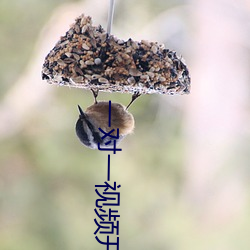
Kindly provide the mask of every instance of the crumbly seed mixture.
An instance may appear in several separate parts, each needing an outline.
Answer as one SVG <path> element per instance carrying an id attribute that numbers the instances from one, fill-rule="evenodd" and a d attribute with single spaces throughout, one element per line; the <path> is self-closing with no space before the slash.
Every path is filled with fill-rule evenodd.
<path id="1" fill-rule="evenodd" d="M 176 52 L 164 48 L 164 46 L 154 42 L 143 41 L 137 42 L 131 39 L 124 41 L 106 33 L 106 31 L 100 26 L 96 27 L 92 25 L 91 17 L 82 15 L 76 19 L 76 20 L 67 33 L 57 43 L 47 56 L 43 65 L 42 74 L 42 78 L 52 84 L 75 87 L 79 88 L 92 89 L 108 92 L 133 93 L 148 94 L 156 93 L 163 94 L 188 94 L 190 90 L 190 79 L 188 70 L 182 58 L 176 55 Z"/>

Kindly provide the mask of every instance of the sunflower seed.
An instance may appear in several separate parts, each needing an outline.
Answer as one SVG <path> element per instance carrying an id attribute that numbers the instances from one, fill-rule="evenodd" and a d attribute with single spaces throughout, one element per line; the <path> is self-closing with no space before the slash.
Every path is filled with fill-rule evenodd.
<path id="1" fill-rule="evenodd" d="M 157 46 L 153 45 L 151 48 L 151 51 L 155 54 L 156 54 L 158 50 Z"/>
<path id="2" fill-rule="evenodd" d="M 149 70 L 149 72 L 154 72 L 155 70 L 154 66 L 153 68 L 152 66 Z"/>
<path id="3" fill-rule="evenodd" d="M 154 73 L 149 71 L 148 70 L 147 74 L 152 80 L 154 77 Z"/>
<path id="4" fill-rule="evenodd" d="M 93 75 L 92 75 L 91 79 L 92 79 L 95 80 L 93 79 L 98 79 L 102 76 L 101 75 L 95 74 Z"/>
<path id="5" fill-rule="evenodd" d="M 74 53 L 72 54 L 74 58 L 78 61 L 80 60 L 80 56 L 77 54 Z"/>
<path id="6" fill-rule="evenodd" d="M 60 66 L 66 66 L 67 64 L 61 59 L 60 59 L 57 61 Z"/>
<path id="7" fill-rule="evenodd" d="M 76 59 L 71 58 L 67 58 L 63 60 L 65 62 L 63 63 L 69 64 L 76 61 L 74 60 Z"/>
<path id="8" fill-rule="evenodd" d="M 108 84 L 110 82 L 105 78 L 102 77 L 97 80 L 101 83 Z"/>
<path id="9" fill-rule="evenodd" d="M 94 62 L 90 60 L 88 60 L 84 62 L 86 63 L 84 64 L 89 65 L 94 65 Z"/>
<path id="10" fill-rule="evenodd" d="M 90 48 L 87 44 L 83 43 L 82 46 L 83 49 L 85 50 L 89 50 Z"/>
<path id="11" fill-rule="evenodd" d="M 79 67 L 75 66 L 74 68 L 75 72 L 79 74 L 79 75 L 83 75 L 83 72 Z"/>
<path id="12" fill-rule="evenodd" d="M 65 55 L 70 58 L 72 54 L 73 53 L 67 52 L 66 51 Z"/>
<path id="13" fill-rule="evenodd" d="M 130 68 L 129 70 L 129 74 L 132 76 L 141 76 L 142 74 L 140 71 L 134 68 Z"/>

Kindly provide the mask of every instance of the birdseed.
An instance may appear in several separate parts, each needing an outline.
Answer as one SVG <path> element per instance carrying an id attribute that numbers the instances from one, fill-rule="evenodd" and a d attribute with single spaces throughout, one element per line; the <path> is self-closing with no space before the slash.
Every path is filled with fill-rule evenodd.
<path id="1" fill-rule="evenodd" d="M 100 26 L 97 27 L 92 25 L 91 17 L 82 15 L 75 20 L 75 22 L 67 32 L 66 35 L 61 37 L 59 41 L 46 57 L 43 65 L 42 74 L 42 78 L 52 84 L 89 89 L 93 88 L 101 91 L 112 92 L 131 93 L 138 92 L 141 94 L 150 94 L 154 93 L 165 94 L 188 94 L 190 90 L 190 81 L 189 72 L 184 62 L 182 57 L 176 55 L 176 52 L 164 48 L 164 45 L 160 45 L 156 42 L 151 42 L 143 40 L 138 42 L 132 40 L 124 41 L 106 33 L 106 31 Z"/>

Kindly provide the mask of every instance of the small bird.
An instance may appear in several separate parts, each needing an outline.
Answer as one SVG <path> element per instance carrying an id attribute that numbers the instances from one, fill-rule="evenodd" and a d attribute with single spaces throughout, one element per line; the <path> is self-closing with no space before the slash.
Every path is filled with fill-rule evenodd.
<path id="1" fill-rule="evenodd" d="M 114 146 L 114 141 L 116 141 L 116 146 L 120 143 L 122 139 L 133 132 L 135 123 L 132 115 L 127 109 L 131 104 L 139 95 L 138 93 L 136 97 L 132 97 L 132 100 L 127 107 L 124 106 L 118 103 L 111 103 L 110 115 L 109 112 L 109 101 L 103 101 L 97 102 L 96 97 L 97 99 L 98 92 L 92 90 L 95 99 L 95 103 L 86 109 L 85 113 L 78 104 L 79 113 L 80 113 L 75 127 L 77 136 L 84 145 L 92 149 L 98 149 L 98 143 L 100 148 L 109 148 Z M 111 130 L 115 130 L 111 133 L 110 132 Z"/>

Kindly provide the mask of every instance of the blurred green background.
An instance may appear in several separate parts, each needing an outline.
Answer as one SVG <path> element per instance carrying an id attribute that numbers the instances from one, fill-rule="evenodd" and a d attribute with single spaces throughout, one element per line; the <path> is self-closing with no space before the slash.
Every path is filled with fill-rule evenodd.
<path id="1" fill-rule="evenodd" d="M 250 250 L 250 181 L 250 100 L 249 96 L 250 28 L 250 1 L 160 0 L 117 1 L 114 20 L 113 34 L 123 39 L 145 39 L 159 42 L 183 55 L 190 70 L 192 81 L 192 90 L 190 96 L 171 96 L 149 95 L 140 97 L 129 110 L 135 116 L 136 126 L 134 134 L 126 138 L 121 145 L 123 151 L 111 156 L 111 180 L 121 184 L 120 229 L 120 249 L 189 250 L 221 250 Z M 90 91 L 49 85 L 41 80 L 41 68 L 45 56 L 80 13 L 91 15 L 95 24 L 101 24 L 106 28 L 108 1 L 88 0 L 82 1 L 56 0 L 52 1 L 25 0 L 13 1 L 1 0 L 0 5 L 0 203 L 0 250 L 55 250 L 106 249 L 96 242 L 93 234 L 96 229 L 94 212 L 96 196 L 94 186 L 106 181 L 107 163 L 107 153 L 88 149 L 82 146 L 75 135 L 74 126 L 78 117 L 77 104 L 85 108 L 94 103 Z M 128 104 L 131 95 L 100 93 L 99 99 Z"/>

